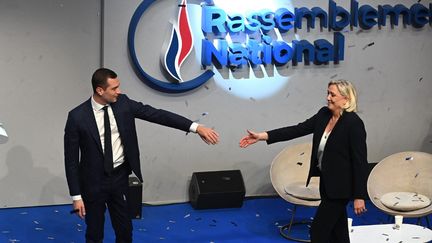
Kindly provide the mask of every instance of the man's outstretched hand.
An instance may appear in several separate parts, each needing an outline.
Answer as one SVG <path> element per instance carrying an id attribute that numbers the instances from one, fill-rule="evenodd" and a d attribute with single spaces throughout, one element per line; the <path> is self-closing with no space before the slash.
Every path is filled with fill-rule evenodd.
<path id="1" fill-rule="evenodd" d="M 210 128 L 204 127 L 206 126 L 199 125 L 196 130 L 202 140 L 208 144 L 212 144 L 213 145 L 218 143 L 219 141 L 219 135 L 217 132 Z"/>

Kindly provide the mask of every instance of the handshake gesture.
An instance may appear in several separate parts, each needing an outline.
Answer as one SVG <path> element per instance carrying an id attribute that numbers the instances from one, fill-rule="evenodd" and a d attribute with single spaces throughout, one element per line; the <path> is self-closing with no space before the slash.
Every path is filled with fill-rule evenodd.
<path id="1" fill-rule="evenodd" d="M 248 135 L 245 136 L 240 140 L 239 145 L 241 148 L 245 148 L 259 141 L 264 141 L 268 139 L 268 134 L 265 132 L 259 132 L 259 133 L 248 130 L 247 131 Z M 219 135 L 217 132 L 210 128 L 200 125 L 197 128 L 197 132 L 203 141 L 208 144 L 214 145 L 218 143 L 219 141 Z"/>

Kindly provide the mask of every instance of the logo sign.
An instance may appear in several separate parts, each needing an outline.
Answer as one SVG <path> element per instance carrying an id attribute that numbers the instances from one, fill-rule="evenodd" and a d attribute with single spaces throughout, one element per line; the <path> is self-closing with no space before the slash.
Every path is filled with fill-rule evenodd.
<path id="1" fill-rule="evenodd" d="M 268 94 L 274 92 L 290 78 L 282 71 L 278 77 L 279 69 L 266 74 L 267 70 L 283 66 L 291 62 L 294 66 L 303 61 L 307 66 L 311 63 L 318 65 L 326 65 L 332 62 L 336 64 L 344 60 L 344 52 L 345 38 L 342 32 L 348 32 L 357 28 L 368 30 L 376 26 L 386 26 L 388 21 L 392 26 L 398 26 L 400 16 L 404 26 L 410 25 L 418 29 L 432 23 L 432 3 L 427 7 L 419 3 L 415 3 L 409 8 L 401 4 L 393 6 L 387 5 L 380 5 L 376 8 L 369 5 L 360 5 L 357 0 L 351 0 L 350 10 L 337 5 L 334 0 L 329 0 L 328 10 L 317 6 L 310 9 L 305 7 L 293 8 L 291 0 L 273 0 L 278 8 L 255 10 L 262 8 L 262 3 L 243 13 L 229 11 L 228 7 L 237 11 L 252 5 L 252 1 L 243 0 L 226 1 L 206 0 L 201 3 L 201 21 L 189 20 L 188 9 L 192 14 L 195 8 L 186 8 L 187 0 L 178 0 L 178 12 L 177 17 L 172 26 L 170 38 L 165 41 L 163 47 L 164 51 L 161 57 L 161 65 L 169 78 L 165 80 L 159 80 L 146 73 L 140 64 L 135 49 L 135 36 L 138 24 L 143 14 L 156 0 L 144 0 L 138 7 L 133 16 L 129 27 L 128 40 L 130 55 L 134 66 L 143 79 L 149 86 L 162 92 L 175 93 L 181 93 L 197 88 L 213 77 L 216 84 L 228 85 L 226 89 L 231 93 L 235 93 L 242 97 L 264 97 L 264 88 L 274 87 Z M 201 66 L 205 68 L 210 67 L 214 69 L 204 71 L 197 77 L 185 81 L 181 74 L 181 66 L 195 47 L 195 53 L 201 53 Z M 305 23 L 308 30 L 319 27 L 321 32 L 326 28 L 333 33 L 333 43 L 325 39 L 317 39 L 312 43 L 305 39 L 299 39 L 295 31 L 301 29 Z M 246 78 L 235 78 L 235 82 L 227 82 L 220 72 L 211 71 L 225 67 L 233 72 L 244 67 L 244 72 L 250 71 Z M 290 32 L 296 38 L 287 43 L 286 38 Z M 195 25 L 193 33 L 191 28 L 196 22 L 201 22 L 200 31 Z M 263 75 L 256 77 L 254 72 L 264 69 Z M 194 36 L 199 39 L 200 46 L 194 46 Z M 246 6 L 232 6 L 241 2 Z M 242 95 L 242 91 L 248 91 L 246 95 Z M 203 37 L 197 37 L 202 31 Z M 222 3 L 229 4 L 222 8 Z"/>
<path id="2" fill-rule="evenodd" d="M 187 2 L 186 0 L 181 0 L 181 2 L 178 6 L 178 17 L 172 28 L 171 37 L 164 45 L 166 52 L 161 57 L 161 62 L 164 69 L 168 73 L 172 80 L 168 81 L 164 80 L 158 80 L 147 73 L 141 66 L 136 53 L 135 46 L 135 36 L 140 19 L 143 14 L 156 0 L 144 0 L 137 8 L 131 20 L 128 33 L 128 44 L 130 56 L 133 64 L 136 69 L 141 76 L 143 81 L 150 87 L 163 92 L 170 93 L 180 93 L 192 90 L 202 85 L 214 75 L 214 72 L 210 70 L 206 70 L 205 72 L 191 80 L 184 80 L 181 75 L 181 66 L 193 49 L 193 37 L 191 30 L 186 6 Z"/>

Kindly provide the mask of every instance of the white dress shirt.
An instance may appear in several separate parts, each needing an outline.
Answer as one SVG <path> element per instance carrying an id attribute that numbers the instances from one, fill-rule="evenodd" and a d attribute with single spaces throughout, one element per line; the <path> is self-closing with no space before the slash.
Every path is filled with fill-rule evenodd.
<path id="1" fill-rule="evenodd" d="M 111 131 L 111 140 L 113 156 L 113 168 L 116 168 L 124 162 L 124 149 L 121 140 L 117 125 L 111 106 L 108 103 L 108 110 L 107 108 L 110 123 Z M 92 95 L 91 102 L 92 106 L 101 142 L 103 150 L 105 152 L 104 143 L 104 134 L 105 130 L 104 125 L 104 112 L 103 107 L 105 106 L 96 102 Z"/>

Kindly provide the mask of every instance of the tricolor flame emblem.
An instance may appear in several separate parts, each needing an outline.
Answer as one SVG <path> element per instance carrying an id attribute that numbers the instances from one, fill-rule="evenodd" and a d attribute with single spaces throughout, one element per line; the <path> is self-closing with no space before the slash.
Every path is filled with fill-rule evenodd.
<path id="1" fill-rule="evenodd" d="M 189 22 L 189 18 L 187 10 L 187 0 L 181 0 L 181 3 L 179 5 L 179 9 L 177 19 L 175 23 L 173 23 L 170 40 L 164 44 L 163 51 L 161 58 L 162 65 L 171 77 L 178 82 L 183 82 L 180 72 L 180 68 L 183 63 L 192 51 L 193 47 L 193 38 Z"/>
<path id="2" fill-rule="evenodd" d="M 161 61 L 162 65 L 169 75 L 172 82 L 169 82 L 157 79 L 148 74 L 141 66 L 135 46 L 135 36 L 142 14 L 157 0 L 143 0 L 134 13 L 129 26 L 128 37 L 128 47 L 132 63 L 139 74 L 142 81 L 152 88 L 163 92 L 172 93 L 180 93 L 192 90 L 202 85 L 214 76 L 214 72 L 210 70 L 205 71 L 197 77 L 190 80 L 185 80 L 181 77 L 180 68 L 193 49 L 193 35 L 189 20 L 187 9 L 187 0 L 179 0 L 178 6 L 179 8 L 176 20 L 174 21 L 169 40 L 164 42 L 162 49 Z M 141 56 L 145 56 L 145 51 L 138 54 Z M 146 50 L 150 51 L 154 50 Z"/>

